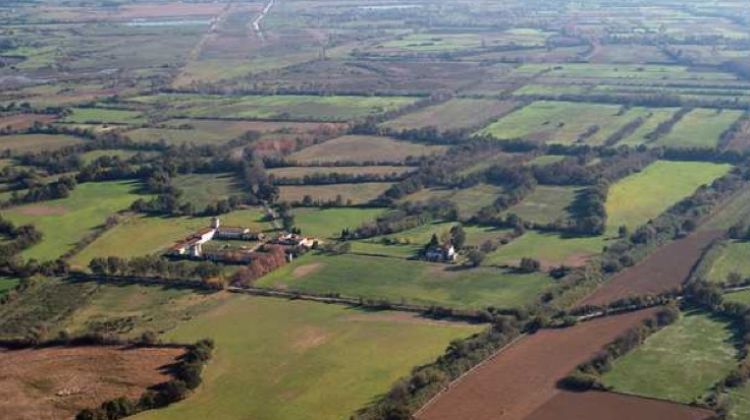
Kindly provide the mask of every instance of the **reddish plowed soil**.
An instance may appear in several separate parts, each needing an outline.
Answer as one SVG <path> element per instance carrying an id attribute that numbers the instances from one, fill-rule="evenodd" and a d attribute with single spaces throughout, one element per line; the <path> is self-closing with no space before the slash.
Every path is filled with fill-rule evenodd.
<path id="1" fill-rule="evenodd" d="M 655 308 L 626 314 L 608 317 L 582 323 L 571 328 L 542 331 L 522 339 L 510 346 L 469 374 L 452 384 L 450 389 L 442 394 L 417 415 L 418 420 L 451 420 L 460 419 L 483 420 L 519 420 L 525 418 L 561 392 L 556 386 L 557 381 L 568 374 L 579 364 L 587 360 L 622 333 L 654 313 Z"/>
<path id="2" fill-rule="evenodd" d="M 607 392 L 587 392 L 579 393 L 563 391 L 530 415 L 526 420 L 598 420 L 602 419 L 613 420 L 630 420 L 634 419 L 643 420 L 704 420 L 712 418 L 716 415 L 711 411 L 674 403 Z"/>
<path id="3" fill-rule="evenodd" d="M 671 242 L 652 253 L 645 259 L 636 265 L 621 272 L 579 303 L 579 305 L 603 305 L 626 297 L 650 294 L 659 294 L 681 286 L 704 251 L 714 240 L 722 236 L 723 232 L 719 231 L 699 231 L 685 238 Z"/>
<path id="4" fill-rule="evenodd" d="M 175 362 L 177 357 L 184 353 L 183 348 L 145 348 L 129 349 L 111 346 L 87 346 L 83 347 L 57 347 L 8 351 L 0 349 L 0 417 L 11 419 L 62 419 L 73 418 L 81 409 L 97 407 L 105 401 L 122 396 L 138 398 L 146 388 L 171 380 L 164 367 Z"/>
<path id="5" fill-rule="evenodd" d="M 52 115 L 34 114 L 18 114 L 2 117 L 0 117 L 0 131 L 9 127 L 13 130 L 24 130 L 29 128 L 37 121 L 41 123 L 49 123 L 55 120 L 56 116 Z"/>

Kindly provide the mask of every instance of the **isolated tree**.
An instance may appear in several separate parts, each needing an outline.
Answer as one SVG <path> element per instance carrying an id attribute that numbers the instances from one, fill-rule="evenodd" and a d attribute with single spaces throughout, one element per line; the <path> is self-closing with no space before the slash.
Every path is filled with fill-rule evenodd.
<path id="1" fill-rule="evenodd" d="M 540 262 L 538 260 L 531 258 L 525 257 L 521 259 L 519 268 L 522 273 L 531 273 L 539 271 L 541 266 Z"/>
<path id="2" fill-rule="evenodd" d="M 481 265 L 485 258 L 485 254 L 479 250 L 473 249 L 467 253 L 467 259 L 469 263 L 469 265 L 473 267 L 477 267 Z"/>
<path id="3" fill-rule="evenodd" d="M 462 249 L 465 244 L 466 240 L 466 234 L 464 230 L 461 225 L 457 225 L 452 228 L 450 232 L 451 236 L 451 242 L 456 249 Z"/>

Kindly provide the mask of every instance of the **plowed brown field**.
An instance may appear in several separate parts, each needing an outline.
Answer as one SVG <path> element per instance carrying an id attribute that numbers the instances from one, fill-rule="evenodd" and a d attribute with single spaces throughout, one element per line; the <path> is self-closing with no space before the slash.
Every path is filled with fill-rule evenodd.
<path id="1" fill-rule="evenodd" d="M 0 349 L 0 417 L 19 420 L 34 419 L 72 419 L 81 409 L 97 407 L 105 401 L 122 396 L 138 398 L 145 389 L 171 379 L 164 367 L 174 362 L 185 350 L 178 348 L 138 348 L 134 349 L 109 346 L 88 346 L 84 347 L 57 347 L 8 351 Z"/>
<path id="2" fill-rule="evenodd" d="M 716 415 L 711 411 L 674 403 L 607 392 L 584 392 L 580 393 L 563 391 L 530 415 L 526 420 L 634 420 L 704 420 L 712 418 Z"/>
<path id="3" fill-rule="evenodd" d="M 439 396 L 416 415 L 419 420 L 451 420 L 460 419 L 483 420 L 519 420 L 524 419 L 560 393 L 556 386 L 557 381 L 568 374 L 579 364 L 585 361 L 623 332 L 636 325 L 654 313 L 656 308 L 584 322 L 571 328 L 540 331 L 516 342 L 470 373 L 452 384 L 450 389 Z"/>
<path id="4" fill-rule="evenodd" d="M 698 231 L 684 238 L 672 242 L 660 248 L 636 265 L 618 274 L 593 293 L 581 301 L 578 305 L 603 305 L 626 297 L 650 294 L 659 294 L 681 286 L 686 279 L 706 248 L 716 239 L 723 235 L 723 231 Z"/>

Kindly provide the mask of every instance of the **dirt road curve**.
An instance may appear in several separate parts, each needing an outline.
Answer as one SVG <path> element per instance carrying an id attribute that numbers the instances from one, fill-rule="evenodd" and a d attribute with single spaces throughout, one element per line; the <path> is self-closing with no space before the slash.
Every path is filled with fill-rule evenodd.
<path id="1" fill-rule="evenodd" d="M 453 384 L 449 390 L 443 393 L 417 415 L 419 420 L 451 420 L 460 419 L 483 420 L 519 420 L 524 419 L 562 392 L 556 388 L 555 383 L 623 332 L 634 326 L 652 314 L 656 308 L 589 321 L 570 328 L 554 330 L 544 330 L 520 340 L 512 345 L 472 373 Z"/>
<path id="2" fill-rule="evenodd" d="M 699 231 L 685 238 L 670 243 L 658 249 L 638 264 L 621 272 L 579 303 L 579 305 L 603 305 L 625 297 L 649 294 L 658 294 L 680 286 L 688 277 L 693 267 L 697 263 L 705 249 L 716 239 L 723 235 L 723 231 Z"/>
<path id="3" fill-rule="evenodd" d="M 563 391 L 530 415 L 526 420 L 605 420 L 666 420 L 705 420 L 713 418 L 714 413 L 710 411 L 668 402 L 613 393 L 603 392 L 589 392 L 579 393 Z"/>

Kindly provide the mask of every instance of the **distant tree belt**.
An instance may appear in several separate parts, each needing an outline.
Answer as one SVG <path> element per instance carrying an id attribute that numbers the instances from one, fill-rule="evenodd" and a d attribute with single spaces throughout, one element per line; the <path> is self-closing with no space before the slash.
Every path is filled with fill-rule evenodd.
<path id="1" fill-rule="evenodd" d="M 685 107 L 674 113 L 670 119 L 662 122 L 652 132 L 648 133 L 645 137 L 648 143 L 652 143 L 656 141 L 660 138 L 671 132 L 672 128 L 680 121 L 689 113 L 694 109 Z"/>
<path id="2" fill-rule="evenodd" d="M 409 175 L 406 173 L 399 174 L 394 172 L 390 174 L 357 174 L 337 173 L 333 167 L 328 173 L 316 173 L 299 178 L 291 177 L 278 177 L 271 175 L 268 180 L 275 185 L 326 185 L 348 183 L 346 184 L 358 183 L 381 182 L 396 182 L 402 180 Z"/>
<path id="3" fill-rule="evenodd" d="M 529 100 L 545 100 L 571 102 L 579 102 L 611 104 L 632 106 L 655 107 L 692 107 L 715 108 L 743 110 L 747 109 L 748 103 L 731 99 L 695 99 L 682 97 L 674 94 L 661 94 L 647 95 L 625 94 L 621 95 L 609 94 L 535 94 L 531 95 L 519 95 L 520 99 Z"/>
<path id="4" fill-rule="evenodd" d="M 341 235 L 341 239 L 361 239 L 384 235 L 404 231 L 437 220 L 443 220 L 448 221 L 457 220 L 458 212 L 456 205 L 452 202 L 439 200 L 432 200 L 427 202 L 405 203 L 382 216 L 378 217 L 375 222 L 366 223 L 359 227 L 353 230 L 344 229 Z"/>

